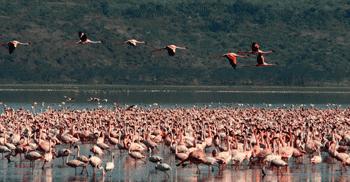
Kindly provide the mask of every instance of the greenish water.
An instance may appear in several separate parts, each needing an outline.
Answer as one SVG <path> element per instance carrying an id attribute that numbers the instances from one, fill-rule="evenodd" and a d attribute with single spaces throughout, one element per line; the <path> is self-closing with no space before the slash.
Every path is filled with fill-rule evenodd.
<path id="1" fill-rule="evenodd" d="M 73 103 L 65 103 L 73 107 L 93 107 L 97 104 L 87 102 L 88 97 L 98 97 L 102 99 L 108 99 L 108 102 L 102 103 L 107 107 L 111 106 L 115 103 L 120 104 L 131 104 L 148 105 L 156 103 L 161 106 L 190 106 L 195 105 L 228 106 L 242 106 L 242 105 L 263 107 L 270 106 L 314 105 L 320 107 L 326 107 L 334 105 L 348 106 L 350 102 L 350 87 L 277 87 L 225 87 L 203 86 L 199 87 L 191 86 L 124 86 L 102 85 L 95 86 L 89 85 L 2 85 L 0 88 L 0 100 L 5 103 L 14 107 L 30 105 L 34 102 L 40 103 L 44 102 L 53 105 L 58 104 L 64 101 L 64 95 L 69 96 L 75 99 Z"/>

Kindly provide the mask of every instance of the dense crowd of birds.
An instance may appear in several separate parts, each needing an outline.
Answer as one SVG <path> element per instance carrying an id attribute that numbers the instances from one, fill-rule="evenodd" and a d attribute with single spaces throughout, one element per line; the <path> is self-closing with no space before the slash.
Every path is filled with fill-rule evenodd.
<path id="1" fill-rule="evenodd" d="M 178 161 L 176 166 L 181 168 L 190 165 L 196 165 L 198 174 L 200 171 L 199 165 L 208 166 L 208 170 L 221 172 L 229 166 L 233 166 L 237 169 L 245 166 L 257 166 L 261 168 L 261 174 L 264 176 L 276 171 L 283 173 L 283 169 L 293 160 L 297 163 L 308 161 L 313 164 L 326 163 L 338 163 L 344 171 L 350 164 L 349 148 L 350 144 L 350 109 L 332 109 L 298 108 L 287 109 L 273 108 L 179 108 L 146 108 L 131 106 L 127 108 L 117 107 L 111 109 L 103 108 L 74 110 L 49 108 L 42 112 L 36 113 L 23 109 L 5 108 L 0 117 L 0 154 L 10 162 L 15 159 L 30 161 L 33 168 L 36 163 L 41 163 L 43 169 L 58 158 L 62 158 L 63 164 L 75 169 L 81 168 L 81 175 L 89 175 L 87 168 L 92 166 L 94 174 L 99 171 L 104 175 L 108 172 L 112 173 L 115 166 L 114 160 L 117 152 L 126 152 L 134 161 L 153 162 L 155 170 L 166 172 L 173 169 L 170 165 L 164 162 L 163 156 L 158 152 L 161 147 L 168 152 Z M 90 146 L 90 153 L 81 154 L 80 148 L 82 144 Z M 112 155 L 110 159 L 103 158 L 107 153 Z"/>
<path id="2" fill-rule="evenodd" d="M 256 65 L 244 65 L 247 66 L 254 66 L 259 67 L 274 66 L 278 64 L 270 64 L 265 61 L 265 59 L 264 55 L 272 53 L 274 51 L 264 51 L 260 49 L 260 45 L 256 42 L 251 43 L 251 51 L 241 52 L 243 51 L 238 51 L 237 53 L 231 52 L 226 53 L 220 56 L 227 58 L 228 61 L 233 68 L 236 69 L 237 65 L 237 59 L 238 57 L 243 58 L 249 57 L 251 55 L 257 55 L 256 59 L 257 63 Z M 156 52 L 164 50 L 167 51 L 168 55 L 171 56 L 175 56 L 176 52 L 176 50 L 185 50 L 189 49 L 188 47 L 184 46 L 179 46 L 172 44 L 170 44 L 160 48 L 155 48 L 152 46 L 152 52 Z M 5 47 L 9 50 L 9 54 L 13 54 L 16 48 L 17 48 L 21 45 L 23 45 L 28 46 L 32 44 L 31 42 L 21 42 L 17 40 L 13 40 L 6 43 L 1 43 L 0 45 Z M 98 44 L 102 44 L 103 42 L 99 40 L 92 40 L 88 38 L 87 33 L 79 31 L 78 33 L 79 39 L 80 40 L 75 43 L 78 45 Z M 147 45 L 145 41 L 143 41 L 137 40 L 132 38 L 127 40 L 121 43 L 134 47 L 140 46 L 138 45 L 143 44 Z"/>

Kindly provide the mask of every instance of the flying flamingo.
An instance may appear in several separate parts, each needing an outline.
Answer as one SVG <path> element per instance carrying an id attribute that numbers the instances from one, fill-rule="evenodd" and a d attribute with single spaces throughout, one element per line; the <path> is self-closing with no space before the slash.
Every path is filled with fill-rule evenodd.
<path id="1" fill-rule="evenodd" d="M 242 55 L 231 52 L 229 52 L 221 56 L 227 58 L 231 66 L 235 69 L 236 69 L 237 65 L 237 57 L 246 58 L 247 56 Z"/>
<path id="2" fill-rule="evenodd" d="M 257 50 L 255 52 L 256 47 L 253 51 L 254 54 L 257 54 L 257 65 L 255 66 L 260 67 L 270 66 L 274 66 L 277 64 L 270 64 L 265 62 L 265 58 L 264 56 L 265 54 L 269 54 L 274 52 L 273 50 L 269 51 L 262 51 L 259 46 L 258 43 L 253 44 L 255 43 L 253 43 L 252 48 L 253 46 L 253 45 L 257 45 L 256 48 L 257 46 Z"/>
<path id="3" fill-rule="evenodd" d="M 135 47 L 139 44 L 145 44 L 145 42 L 144 41 L 140 41 L 135 39 L 128 39 L 130 40 L 126 40 L 124 43 L 129 45 Z"/>
<path id="4" fill-rule="evenodd" d="M 171 44 L 172 45 L 168 45 L 165 47 L 153 50 L 152 52 L 159 51 L 163 50 L 163 49 L 167 50 L 169 56 L 174 56 L 176 52 L 176 49 L 181 49 L 185 50 L 189 48 L 185 47 L 182 47 Z"/>
<path id="5" fill-rule="evenodd" d="M 12 40 L 14 41 L 9 41 L 11 42 L 0 44 L 3 46 L 7 46 L 8 50 L 9 50 L 9 54 L 12 54 L 16 48 L 20 45 L 23 45 L 28 46 L 32 43 L 30 42 L 20 42 L 16 40 Z"/>
<path id="6" fill-rule="evenodd" d="M 265 58 L 264 55 L 273 53 L 274 52 L 273 50 L 267 51 L 263 51 L 260 49 L 260 45 L 256 42 L 253 42 L 251 46 L 251 51 L 247 52 L 240 52 L 238 53 L 242 54 L 244 53 L 250 55 L 248 54 L 253 54 L 257 55 L 257 64 L 254 66 L 258 67 L 262 67 L 275 66 L 278 64 L 270 64 L 265 62 Z"/>
<path id="7" fill-rule="evenodd" d="M 93 41 L 89 39 L 88 38 L 86 33 L 80 31 L 78 32 L 79 38 L 80 40 L 77 42 L 75 43 L 80 44 L 98 44 L 103 42 L 101 41 Z"/>

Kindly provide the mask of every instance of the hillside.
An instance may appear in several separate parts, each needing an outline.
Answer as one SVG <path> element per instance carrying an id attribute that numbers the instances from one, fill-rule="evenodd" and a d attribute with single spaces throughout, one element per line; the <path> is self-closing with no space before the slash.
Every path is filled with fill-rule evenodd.
<path id="1" fill-rule="evenodd" d="M 64 1 L 51 0 L 39 1 L 18 0 L 0 3 L 0 32 L 3 36 L 0 40 L 4 42 L 14 39 L 33 42 L 32 46 L 19 48 L 12 56 L 3 47 L 0 51 L 0 83 L 34 83 L 109 84 L 158 84 L 181 85 L 317 85 L 348 85 L 350 81 L 350 30 L 350 2 L 338 0 L 333 1 L 321 0 L 298 0 L 287 2 L 272 0 L 267 2 L 256 0 L 191 0 L 166 1 L 162 0 L 140 0 Z M 268 61 L 280 63 L 278 67 L 265 68 L 243 67 L 233 70 L 224 58 L 216 57 L 228 51 L 248 50 L 252 41 L 259 41 L 263 50 L 273 49 L 277 52 L 267 57 Z M 169 57 L 164 53 L 151 53 L 152 47 L 160 47 L 171 43 L 188 46 L 190 51 L 179 51 L 175 57 Z M 102 40 L 103 45 L 75 46 L 78 31 L 86 31 L 91 39 Z M 147 41 L 149 46 L 133 48 L 119 44 L 129 38 L 135 38 Z M 238 61 L 243 64 L 255 64 L 255 57 Z"/>

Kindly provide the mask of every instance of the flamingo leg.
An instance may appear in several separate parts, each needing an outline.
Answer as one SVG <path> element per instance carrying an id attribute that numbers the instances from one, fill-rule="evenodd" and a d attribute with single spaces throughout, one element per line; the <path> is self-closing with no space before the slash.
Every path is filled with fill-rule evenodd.
<path id="1" fill-rule="evenodd" d="M 170 176 L 166 171 L 162 171 L 168 176 L 166 177 L 170 178 Z"/>
<path id="2" fill-rule="evenodd" d="M 32 166 L 32 173 L 34 173 L 35 163 L 35 161 L 33 161 Z"/>
<path id="3" fill-rule="evenodd" d="M 198 163 L 197 166 L 197 174 L 200 174 L 200 171 Z"/>
<path id="4" fill-rule="evenodd" d="M 42 166 L 42 169 L 46 168 L 45 167 L 46 162 L 45 160 Z"/>

